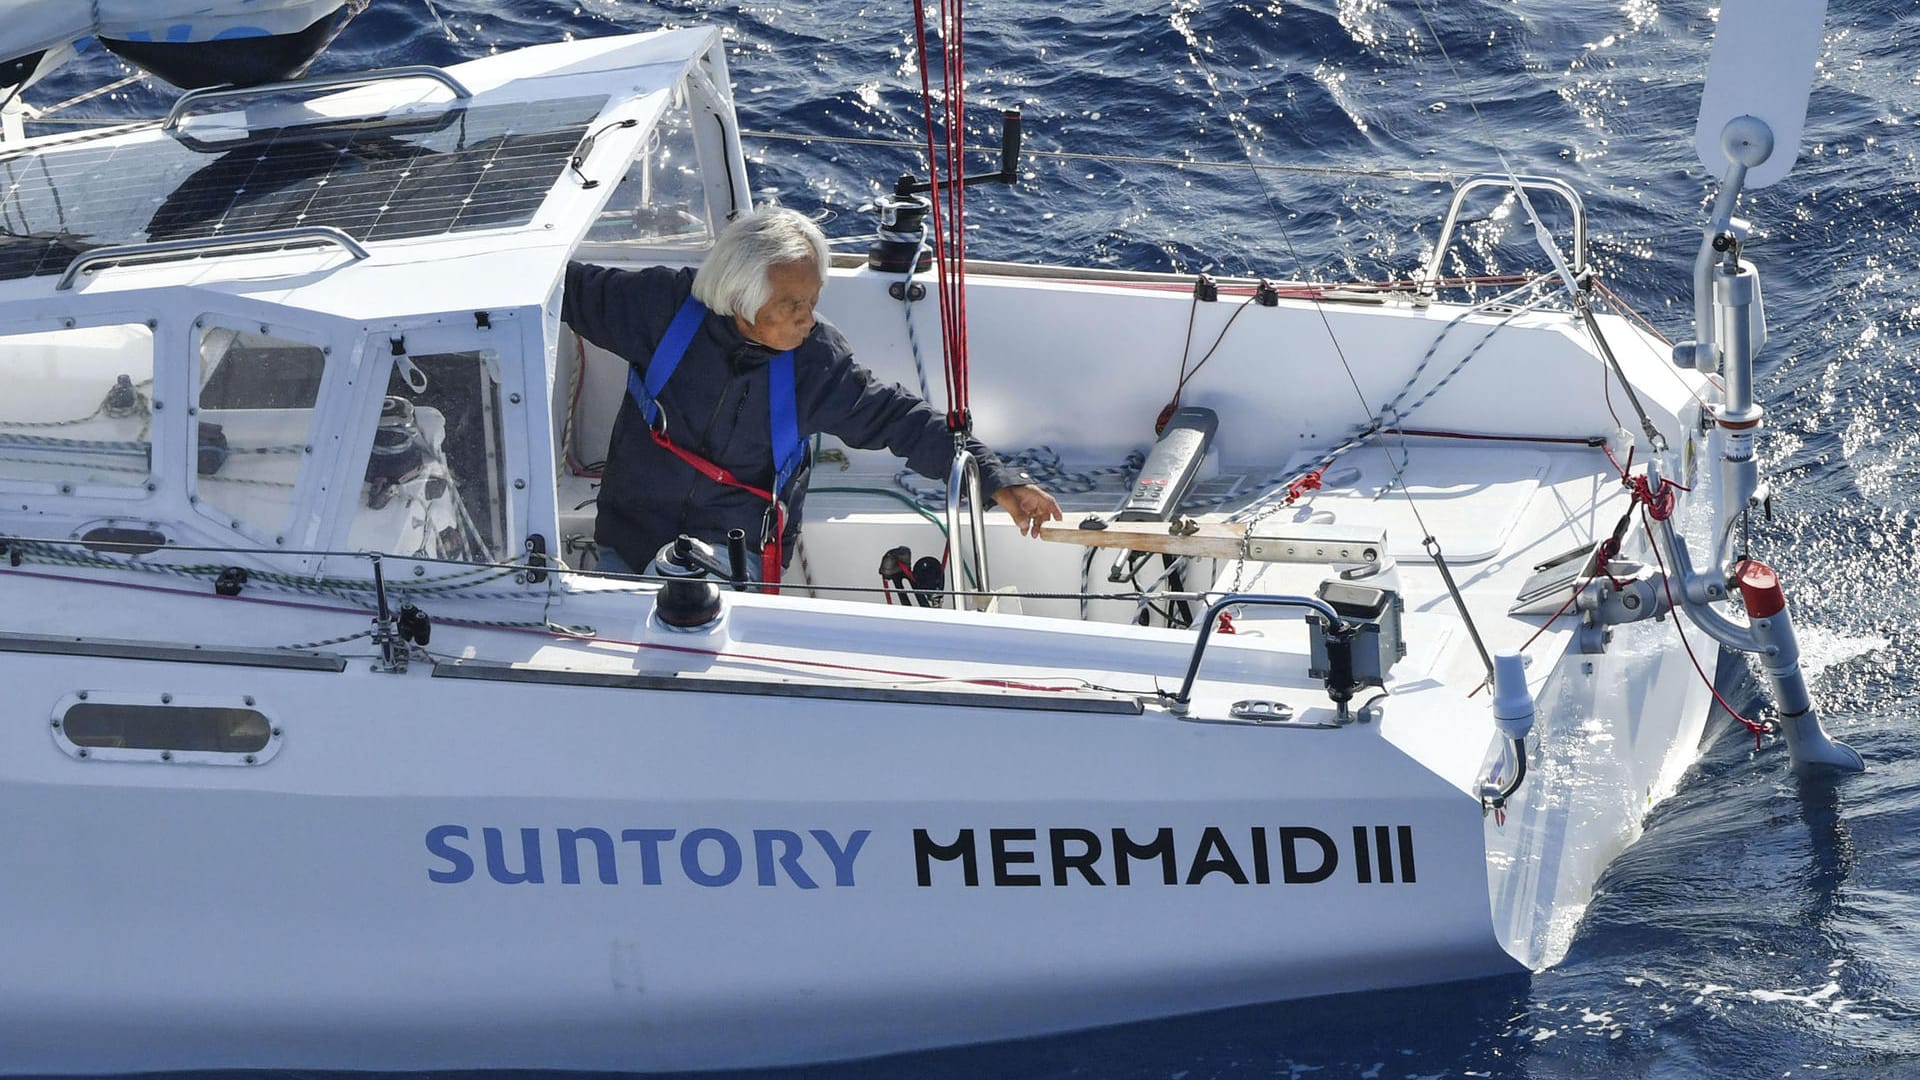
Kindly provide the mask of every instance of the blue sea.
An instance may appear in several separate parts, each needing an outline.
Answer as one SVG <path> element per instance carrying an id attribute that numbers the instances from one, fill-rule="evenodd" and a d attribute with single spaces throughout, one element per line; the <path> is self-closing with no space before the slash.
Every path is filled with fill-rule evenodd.
<path id="1" fill-rule="evenodd" d="M 1920 315 L 1920 11 L 1911 0 L 1833 0 L 1797 169 L 1747 201 L 1773 334 L 1757 380 L 1768 414 L 1762 461 L 1776 512 L 1753 533 L 1755 553 L 1783 569 L 1827 725 L 1866 755 L 1872 771 L 1838 781 L 1796 782 L 1780 745 L 1760 749 L 1727 722 L 1712 727 L 1699 765 L 1606 875 L 1563 963 L 1531 977 L 1259 1007 L 1066 1036 L 755 1076 L 1223 1078 L 1920 1077 L 1920 757 L 1906 740 L 1920 706 L 1913 591 L 1920 561 L 1920 377 L 1913 350 Z M 1692 144 L 1716 6 L 1701 0 L 1085 0 L 968 5 L 966 36 L 974 144 L 997 143 L 997 107 L 1023 107 L 1028 150 L 1192 160 L 1190 166 L 1031 156 L 1017 189 L 979 188 L 969 195 L 971 255 L 1140 269 L 1343 280 L 1412 275 L 1435 239 L 1450 187 L 1413 174 L 1513 170 L 1564 176 L 1587 198 L 1594 260 L 1610 285 L 1673 338 L 1689 337 L 1691 264 L 1712 186 Z M 845 0 L 375 0 L 315 70 L 456 61 L 525 44 L 691 23 L 724 26 L 743 126 L 751 131 L 910 141 L 920 133 L 911 4 Z M 755 194 L 828 215 L 828 234 L 853 238 L 872 229 L 860 207 L 902 171 L 925 171 L 911 149 L 748 137 Z M 1491 197 L 1471 212 L 1455 269 L 1476 272 L 1531 266 L 1534 251 L 1514 212 Z M 75 110 L 89 115 L 153 115 L 172 94 L 139 83 Z M 125 73 L 95 51 L 39 95 L 54 101 Z M 1733 704 L 1760 710 L 1758 685 L 1735 672 Z"/>

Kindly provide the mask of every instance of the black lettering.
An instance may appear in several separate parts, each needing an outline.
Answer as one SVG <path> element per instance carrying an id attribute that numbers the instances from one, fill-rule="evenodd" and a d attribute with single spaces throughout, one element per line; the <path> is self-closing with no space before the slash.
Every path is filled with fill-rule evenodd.
<path id="1" fill-rule="evenodd" d="M 1314 827 L 1280 827 L 1279 832 L 1283 882 L 1287 884 L 1313 884 L 1327 879 L 1337 867 L 1337 849 L 1331 838 Z M 1310 841 L 1320 849 L 1320 864 L 1311 870 L 1301 870 L 1297 842 L 1302 840 Z"/>
<path id="2" fill-rule="evenodd" d="M 962 863 L 965 884 L 971 887 L 980 884 L 973 829 L 961 829 L 954 844 L 944 845 L 933 842 L 925 829 L 914 829 L 914 842 L 918 881 L 920 887 L 929 887 L 931 883 L 931 860 L 948 861 L 959 859 Z"/>
<path id="3" fill-rule="evenodd" d="M 1380 867 L 1380 883 L 1394 883 L 1394 869 L 1390 847 L 1391 839 L 1391 831 L 1389 826 L 1382 825 L 1374 827 L 1375 846 L 1377 850 Z"/>
<path id="4" fill-rule="evenodd" d="M 1170 827 L 1158 830 L 1153 841 L 1145 845 L 1134 844 L 1125 828 L 1115 828 L 1112 833 L 1115 862 L 1114 879 L 1117 885 L 1131 884 L 1129 859 L 1139 858 L 1143 860 L 1157 856 L 1161 861 L 1163 882 L 1168 885 L 1178 884 L 1174 845 L 1173 831 Z"/>
<path id="5" fill-rule="evenodd" d="M 1091 830 L 1075 828 L 1049 829 L 1049 837 L 1052 856 L 1052 879 L 1055 886 L 1068 885 L 1068 869 L 1078 870 L 1087 884 L 1098 886 L 1106 884 L 1097 873 L 1097 864 L 1102 852 L 1099 835 Z M 1066 846 L 1070 842 L 1077 842 L 1080 846 L 1080 852 L 1069 853 Z"/>
<path id="6" fill-rule="evenodd" d="M 1009 870 L 1011 864 L 1033 864 L 1034 852 L 1027 850 L 1009 850 L 1006 845 L 1010 842 L 1033 842 L 1036 838 L 1036 831 L 1032 829 L 996 829 L 989 829 L 995 886 L 1039 886 L 1043 882 L 1037 873 L 1014 873 Z"/>
<path id="7" fill-rule="evenodd" d="M 1352 827 L 1356 865 L 1357 882 L 1364 884 L 1372 882 L 1371 859 L 1366 827 L 1357 825 Z"/>
<path id="8" fill-rule="evenodd" d="M 1197 848 L 1186 879 L 1188 885 L 1198 884 L 1210 873 L 1218 872 L 1226 874 L 1237 884 L 1243 885 L 1248 884 L 1248 880 L 1238 861 L 1227 844 L 1220 829 L 1216 827 L 1206 827 Z M 1212 857 L 1208 857 L 1210 851 L 1219 853 Z"/>
<path id="9" fill-rule="evenodd" d="M 1251 830 L 1253 848 L 1254 882 L 1264 885 L 1270 883 L 1270 875 L 1267 834 L 1265 827 L 1257 827 Z"/>
<path id="10" fill-rule="evenodd" d="M 1412 826 L 1402 825 L 1397 827 L 1402 882 L 1409 884 L 1415 883 L 1415 868 L 1413 846 Z"/>

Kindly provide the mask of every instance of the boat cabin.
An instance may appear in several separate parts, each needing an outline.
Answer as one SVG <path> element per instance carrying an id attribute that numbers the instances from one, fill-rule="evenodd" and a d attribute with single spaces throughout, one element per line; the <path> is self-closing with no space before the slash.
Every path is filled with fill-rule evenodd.
<path id="1" fill-rule="evenodd" d="M 702 249 L 746 189 L 718 34 L 690 29 L 613 40 L 594 50 L 531 50 L 463 65 L 459 75 L 409 69 L 350 80 L 319 79 L 291 92 L 191 92 L 163 122 L 37 141 L 3 153 L 5 234 L 0 239 L 0 374 L 9 388 L 0 406 L 0 493 L 46 537 L 118 536 L 173 545 L 310 552 L 366 550 L 460 560 L 507 561 L 557 538 L 555 471 L 565 395 L 554 390 L 559 280 L 566 258 L 582 243 L 685 253 Z M 325 556 L 310 555 L 303 569 L 325 573 Z"/>

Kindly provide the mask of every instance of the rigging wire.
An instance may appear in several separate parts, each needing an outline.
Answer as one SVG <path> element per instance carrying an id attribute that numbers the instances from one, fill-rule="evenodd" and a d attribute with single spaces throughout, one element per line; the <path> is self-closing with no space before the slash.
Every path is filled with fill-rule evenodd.
<path id="1" fill-rule="evenodd" d="M 51 122 L 46 117 L 111 93 L 148 78 L 145 72 L 136 71 L 135 73 L 39 110 L 37 114 L 26 118 L 33 122 Z M 123 119 L 116 120 L 104 119 L 97 122 L 119 124 L 125 124 L 131 122 Z"/>
<path id="2" fill-rule="evenodd" d="M 425 5 L 434 18 L 440 29 L 450 43 L 459 44 L 460 40 L 448 25 L 435 4 L 433 0 L 424 0 Z"/>
<path id="3" fill-rule="evenodd" d="M 1251 146 L 1245 133 L 1236 131 L 1236 140 L 1247 160 L 1247 166 L 1273 213 L 1273 219 L 1285 247 L 1297 267 L 1305 266 L 1285 224 L 1283 210 L 1261 171 L 1255 167 Z M 1319 318 L 1368 422 L 1375 416 L 1328 315 L 1323 299 L 1310 296 L 1309 300 Z M 1403 466 L 1395 466 L 1396 483 L 1425 539 L 1425 543 L 1445 577 L 1444 558 L 1432 533 L 1404 481 Z M 1201 67 L 1209 85 L 1218 87 L 1219 81 L 1207 64 L 1202 49 L 1190 50 L 1193 61 Z M 1478 639 L 1470 612 L 1455 592 L 1456 599 L 1462 619 Z M 1247 561 L 1243 556 L 1236 569 L 1236 588 Z M 1282 503 L 1268 509 L 1267 515 L 1277 511 Z M 1487 661 L 1488 679 L 1492 674 L 1492 664 Z"/>
<path id="4" fill-rule="evenodd" d="M 1257 170 L 1303 175 L 1401 180 L 1454 185 L 1458 176 L 1451 170 L 1370 169 L 1344 167 L 1258 163 L 1251 166 Z M 1022 157 L 1115 164 L 1136 164 L 1230 170 L 1245 170 L 1250 163 L 1188 159 L 1139 155 L 1039 150 L 1022 147 Z M 740 136 L 780 141 L 916 150 L 925 149 L 922 144 L 904 140 L 794 133 L 741 129 Z M 965 153 L 990 154 L 1000 152 L 998 147 L 963 147 Z"/>

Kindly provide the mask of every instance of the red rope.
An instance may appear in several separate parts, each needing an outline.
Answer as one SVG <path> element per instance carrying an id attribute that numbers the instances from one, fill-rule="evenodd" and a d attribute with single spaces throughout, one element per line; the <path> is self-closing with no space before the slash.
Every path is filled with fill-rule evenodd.
<path id="1" fill-rule="evenodd" d="M 567 437 L 564 451 L 567 464 L 572 475 L 592 479 L 602 479 L 602 470 L 590 468 L 578 458 L 575 445 L 576 441 L 575 420 L 582 389 L 586 380 L 587 356 L 585 348 L 585 339 L 576 335 L 577 370 L 567 409 L 565 427 Z"/>
<path id="2" fill-rule="evenodd" d="M 1663 477 L 1657 490 L 1651 487 L 1646 474 L 1641 474 L 1623 478 L 1631 490 L 1634 502 L 1644 505 L 1648 513 L 1654 520 L 1665 521 L 1671 516 L 1675 508 L 1676 492 L 1684 489 L 1669 479 Z"/>
<path id="3" fill-rule="evenodd" d="M 1651 521 L 1665 521 L 1674 513 L 1676 492 L 1692 490 L 1663 477 L 1658 490 L 1653 489 L 1645 474 L 1630 475 L 1633 456 L 1631 449 L 1624 467 L 1607 450 L 1608 458 L 1620 475 L 1622 484 L 1632 493 L 1628 514 L 1637 506 L 1642 508 L 1642 524 L 1652 553 L 1661 572 L 1661 581 L 1672 611 L 1682 610 L 1671 589 L 1671 580 L 1652 532 Z M 1757 751 L 1767 730 L 1765 725 L 1748 718 L 1732 706 L 1719 691 L 1705 671 L 1677 619 L 1673 623 L 1692 664 L 1716 701 L 1725 711 L 1754 735 Z M 1616 530 L 1612 550 L 1617 553 L 1621 530 Z M 1604 567 L 1607 554 L 1596 560 L 1597 566 Z"/>
<path id="4" fill-rule="evenodd" d="M 937 25 L 942 76 L 941 137 L 937 137 L 928 40 L 925 0 L 914 0 L 915 34 L 921 72 L 923 112 L 927 145 L 933 237 L 941 313 L 949 428 L 956 432 L 971 429 L 965 284 L 964 70 L 963 0 L 938 0 Z"/>
<path id="5" fill-rule="evenodd" d="M 1727 713 L 1747 729 L 1754 737 L 1756 751 L 1761 750 L 1763 738 L 1768 730 L 1766 725 L 1746 717 L 1721 695 L 1711 678 L 1705 672 L 1677 618 L 1672 621 L 1692 664 L 1714 698 Z M 1650 510 L 1642 515 L 1642 524 L 1647 536 L 1650 548 L 1661 570 L 1661 578 L 1671 609 L 1680 609 L 1672 591 L 1670 577 L 1667 573 L 1647 517 Z"/>

